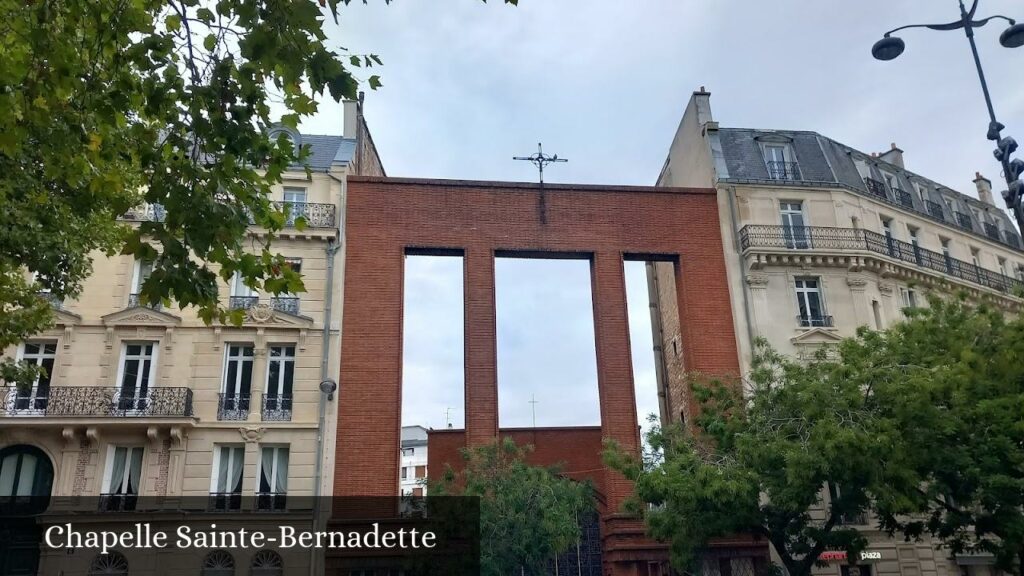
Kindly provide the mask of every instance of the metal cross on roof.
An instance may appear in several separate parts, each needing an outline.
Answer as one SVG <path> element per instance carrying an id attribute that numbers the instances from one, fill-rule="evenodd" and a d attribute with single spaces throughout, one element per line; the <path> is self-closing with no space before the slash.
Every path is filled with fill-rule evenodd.
<path id="1" fill-rule="evenodd" d="M 552 163 L 562 162 L 566 162 L 569 160 L 558 158 L 557 154 L 550 156 L 543 153 L 542 148 L 542 144 L 538 142 L 538 152 L 530 156 L 522 157 L 518 156 L 513 158 L 515 160 L 529 161 L 538 167 L 540 183 L 543 184 L 543 174 L 545 165 Z"/>

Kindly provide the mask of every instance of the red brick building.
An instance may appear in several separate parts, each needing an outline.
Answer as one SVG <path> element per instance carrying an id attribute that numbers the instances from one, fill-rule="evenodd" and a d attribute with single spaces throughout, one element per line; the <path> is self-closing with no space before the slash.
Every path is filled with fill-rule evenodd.
<path id="1" fill-rule="evenodd" d="M 585 470 L 599 491 L 604 574 L 646 576 L 667 558 L 667 550 L 644 539 L 641 523 L 619 512 L 623 501 L 631 492 L 631 482 L 600 464 L 600 439 L 611 438 L 627 449 L 639 449 L 624 277 L 624 260 L 672 262 L 675 272 L 676 300 L 681 330 L 680 358 L 687 368 L 710 374 L 739 373 L 715 190 L 642 187 L 534 184 L 350 177 L 347 201 L 345 295 L 334 495 L 396 495 L 399 463 L 403 309 L 403 265 L 406 254 L 461 254 L 464 264 L 465 430 L 434 435 L 439 445 L 430 447 L 430 468 L 438 471 L 463 446 L 489 442 L 499 435 L 498 420 L 494 259 L 503 255 L 578 258 L 590 261 L 601 428 L 509 432 L 520 441 L 532 437 L 538 464 L 567 463 L 566 469 Z"/>

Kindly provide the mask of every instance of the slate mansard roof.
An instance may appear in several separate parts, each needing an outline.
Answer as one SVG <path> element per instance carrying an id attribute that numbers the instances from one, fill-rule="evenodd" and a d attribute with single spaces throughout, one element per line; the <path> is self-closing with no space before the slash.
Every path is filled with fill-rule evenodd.
<path id="1" fill-rule="evenodd" d="M 302 145 L 310 144 L 311 152 L 308 161 L 309 167 L 315 171 L 325 171 L 333 165 L 338 163 L 347 164 L 351 162 L 354 156 L 356 144 L 356 140 L 352 138 L 345 138 L 340 136 L 301 134 Z"/>
<path id="2" fill-rule="evenodd" d="M 898 182 L 898 188 L 910 194 L 913 209 L 922 216 L 953 225 L 993 241 L 986 233 L 985 222 L 980 222 L 972 209 L 978 210 L 999 229 L 1000 242 L 1014 248 L 1021 249 L 1020 236 L 1009 217 L 1003 210 L 964 194 L 879 158 L 862 152 L 814 132 L 798 131 L 720 128 L 717 133 L 722 152 L 715 157 L 719 180 L 724 182 L 773 184 L 777 185 L 817 187 L 843 187 L 875 199 L 880 197 L 870 192 L 857 167 L 858 160 L 869 168 L 871 178 L 880 182 L 885 182 L 884 174 L 895 176 Z M 771 179 L 760 145 L 774 142 L 786 142 L 795 158 L 787 159 L 796 162 L 799 175 L 797 179 L 785 180 Z M 925 199 L 935 203 L 934 210 L 942 210 L 942 219 L 931 213 L 916 191 L 918 187 L 925 193 Z M 970 229 L 960 223 L 959 217 L 952 211 L 969 216 Z M 886 201 L 907 209 L 887 190 Z"/>

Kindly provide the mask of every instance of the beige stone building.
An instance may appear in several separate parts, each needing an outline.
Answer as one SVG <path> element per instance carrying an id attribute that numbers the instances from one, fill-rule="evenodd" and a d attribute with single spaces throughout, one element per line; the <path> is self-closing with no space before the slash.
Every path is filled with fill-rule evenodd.
<path id="1" fill-rule="evenodd" d="M 11 387 L 0 390 L 0 499 L 7 503 L 28 495 L 50 500 L 50 513 L 67 510 L 79 522 L 133 522 L 147 497 L 180 499 L 181 506 L 235 513 L 242 525 L 248 508 L 284 511 L 281 522 L 311 522 L 313 496 L 330 495 L 333 474 L 335 398 L 320 391 L 321 381 L 338 379 L 344 276 L 344 213 L 347 174 L 383 175 L 383 169 L 357 102 L 345 102 L 345 126 L 341 135 L 311 135 L 288 131 L 297 144 L 311 146 L 310 177 L 301 166 L 288 170 L 273 199 L 305 217 L 307 226 L 301 231 L 289 223 L 273 247 L 301 269 L 306 292 L 275 297 L 256 293 L 237 281 L 220 287 L 224 305 L 247 310 L 243 326 L 205 325 L 192 310 L 139 306 L 137 292 L 149 269 L 129 256 L 95 257 L 93 271 L 78 299 L 54 303 L 57 326 L 2 353 L 42 365 L 48 372 L 29 393 Z M 290 574 L 309 563 L 308 553 L 282 559 L 269 551 L 252 550 L 187 560 L 189 574 L 236 565 L 238 574 L 276 574 L 273 567 L 281 562 Z M 92 560 L 44 550 L 38 573 L 77 575 Z M 0 572 L 35 574 L 28 533 L 23 546 L 0 550 Z M 170 568 L 152 565 L 153 557 L 136 558 L 127 550 L 122 557 L 96 561 L 125 563 L 133 574 L 171 574 Z M 162 218 L 160 206 L 147 206 L 123 215 L 131 223 Z M 168 517 L 168 527 L 181 522 L 179 517 Z"/>
<path id="2" fill-rule="evenodd" d="M 906 307 L 925 306 L 928 291 L 964 291 L 976 298 L 989 298 L 1010 310 L 1019 308 L 1024 260 L 1019 233 L 994 199 L 990 181 L 977 174 L 974 179 L 978 197 L 963 194 L 905 168 L 903 152 L 894 145 L 881 154 L 865 153 L 814 132 L 726 128 L 712 117 L 709 92 L 694 92 L 670 146 L 668 156 L 657 183 L 662 186 L 716 187 L 737 337 L 743 365 L 749 365 L 753 340 L 763 336 L 777 349 L 797 358 L 854 333 L 861 325 L 881 330 L 900 320 Z M 892 540 L 874 530 L 870 518 L 850 519 L 867 532 L 872 544 L 861 564 L 866 576 L 989 575 L 989 559 L 974 557 L 951 558 L 931 542 L 909 543 Z M 663 390 L 663 419 L 680 419 L 691 409 L 678 351 L 679 327 L 669 322 L 678 315 L 664 312 L 654 326 L 661 331 L 658 370 Z M 660 309 L 673 306 L 670 271 L 652 263 L 648 268 L 653 304 Z M 847 576 L 855 570 L 838 556 L 820 573 Z"/>

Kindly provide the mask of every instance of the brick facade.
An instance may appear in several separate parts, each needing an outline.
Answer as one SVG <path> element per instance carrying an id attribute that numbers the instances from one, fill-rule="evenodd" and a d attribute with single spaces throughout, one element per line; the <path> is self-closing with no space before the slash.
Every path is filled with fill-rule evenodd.
<path id="1" fill-rule="evenodd" d="M 498 435 L 494 262 L 495 255 L 569 255 L 590 260 L 601 419 L 600 437 L 613 439 L 628 450 L 639 448 L 624 279 L 623 259 L 658 260 L 672 263 L 680 331 L 680 360 L 689 369 L 712 374 L 738 374 L 739 370 L 715 191 L 707 189 L 549 185 L 542 192 L 533 184 L 350 177 L 347 202 L 345 298 L 334 489 L 334 495 L 396 495 L 398 483 L 401 402 L 403 266 L 406 253 L 444 252 L 464 255 L 466 428 L 463 442 L 471 445 L 489 441 Z M 628 480 L 598 465 L 605 508 L 601 526 L 608 574 L 637 574 L 646 548 L 634 546 L 643 538 L 640 524 L 618 512 L 632 489 Z"/>

